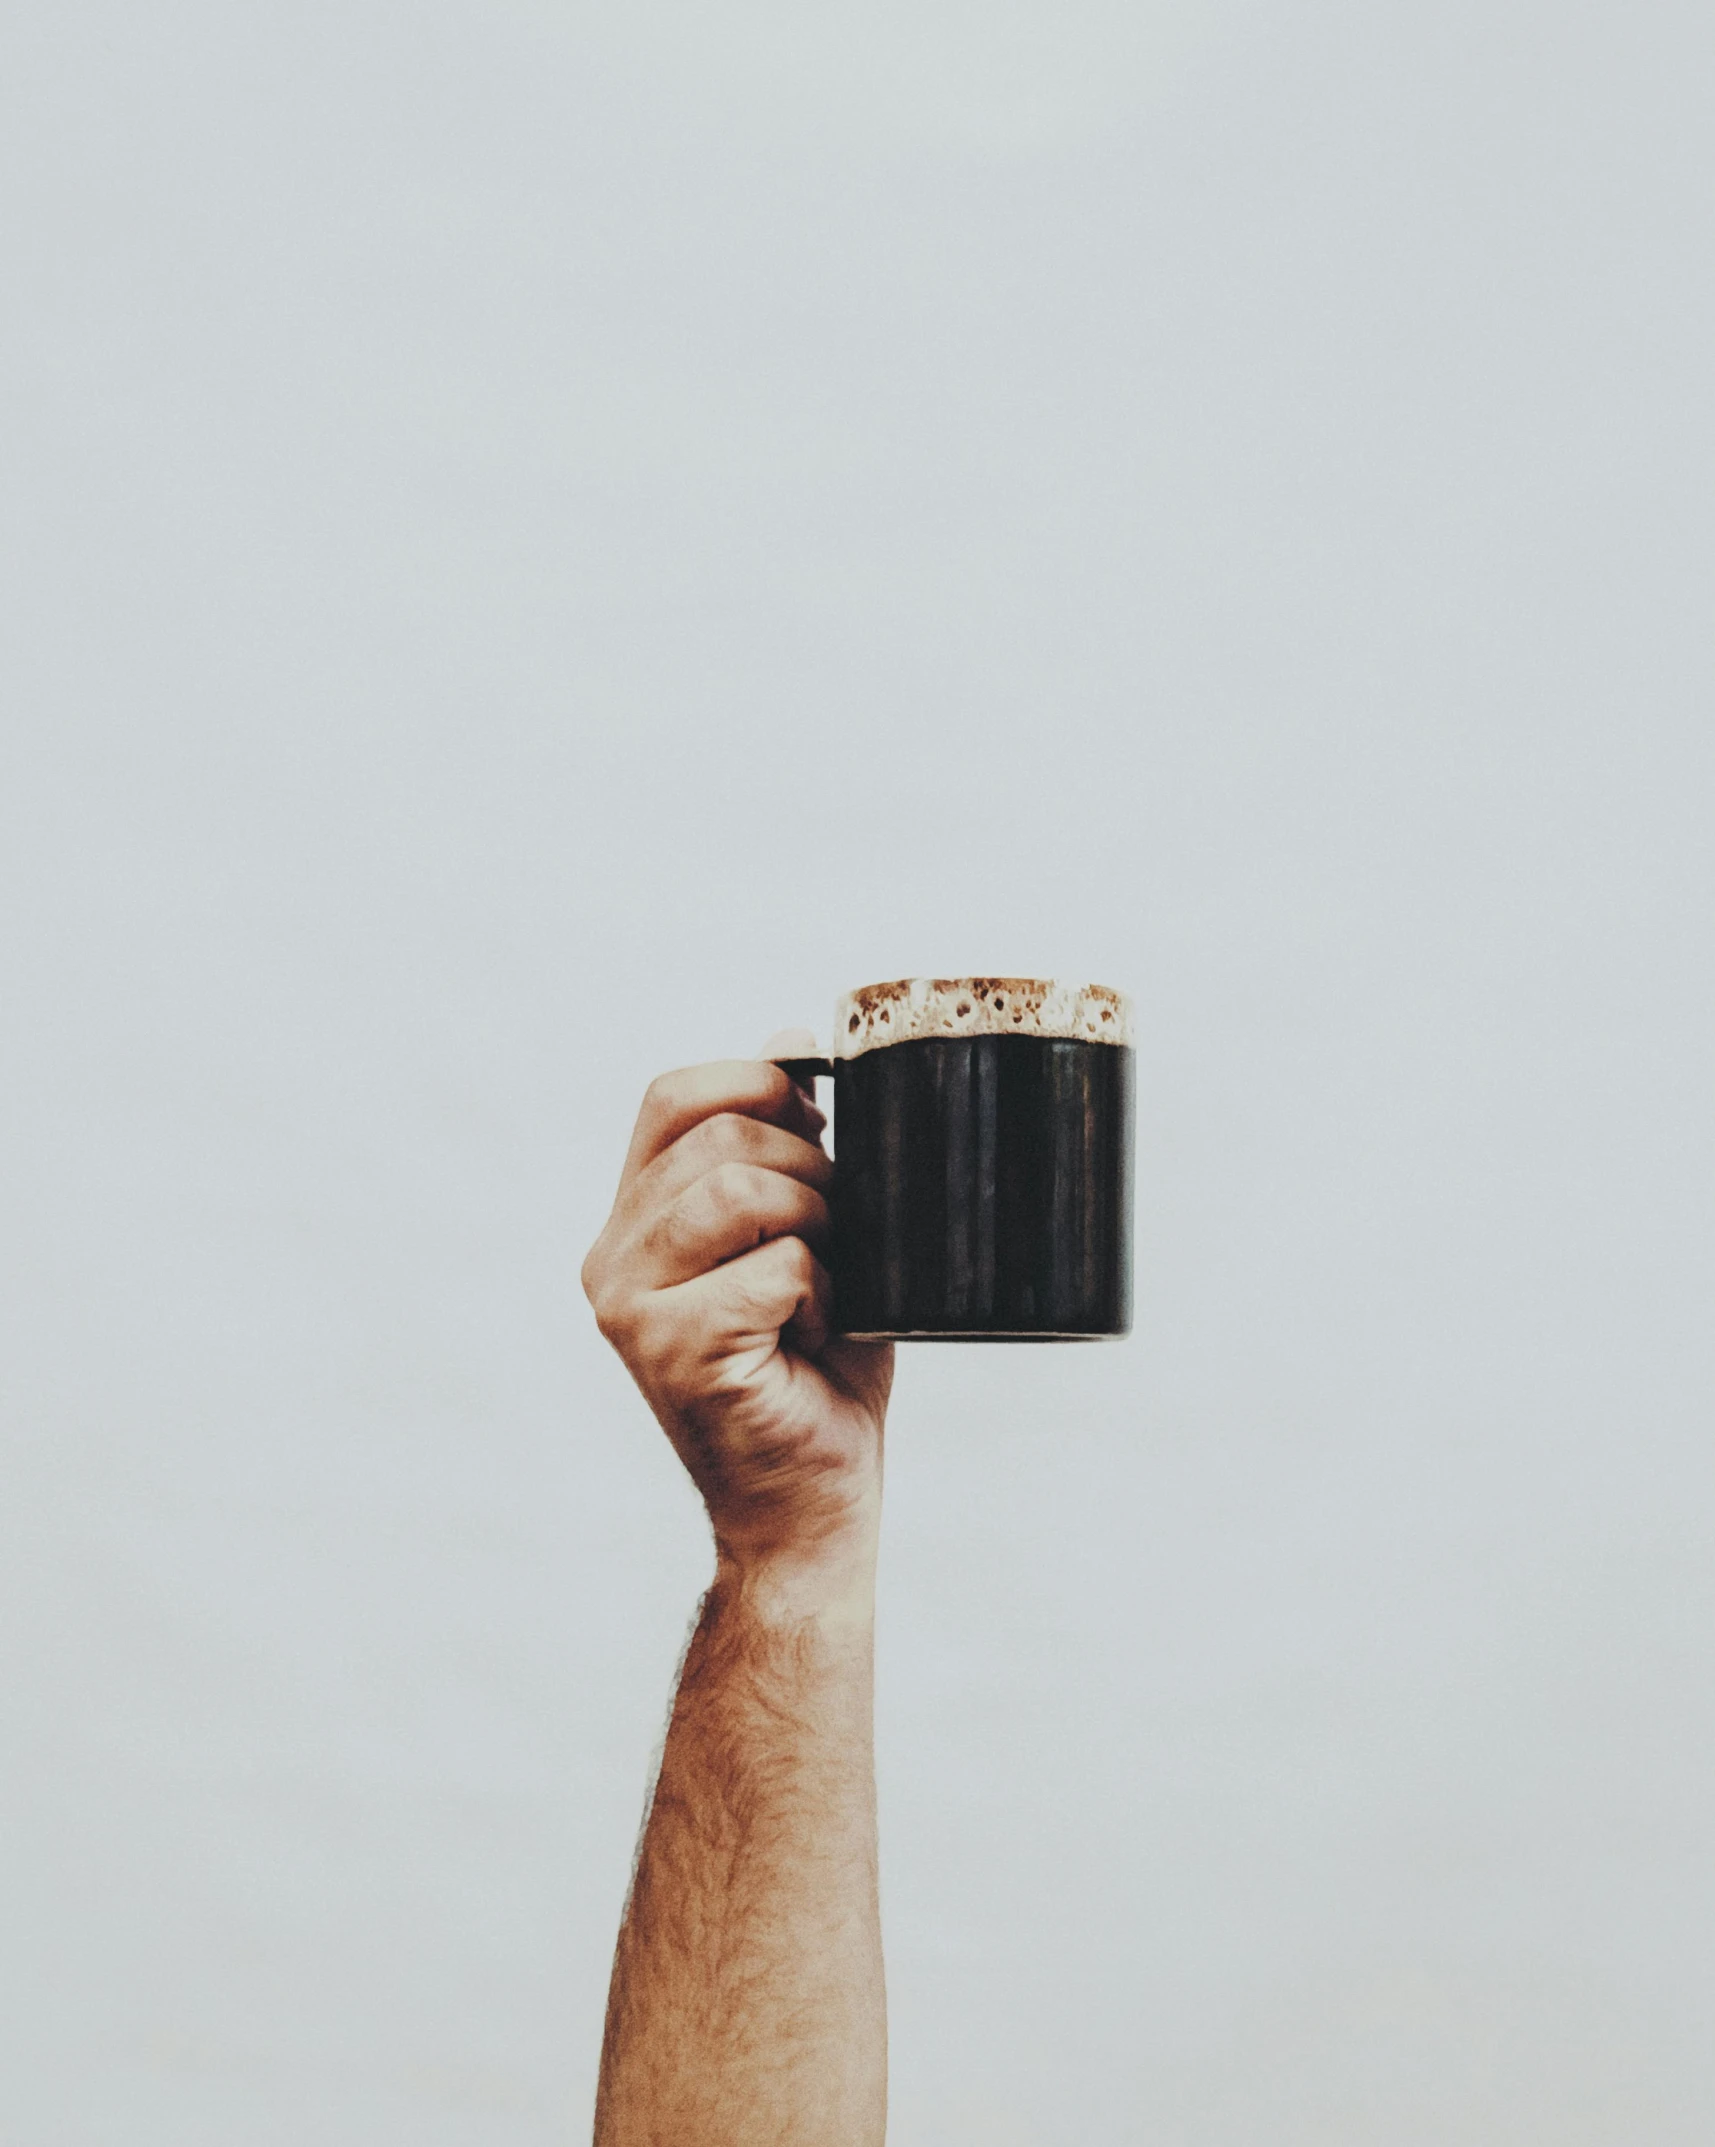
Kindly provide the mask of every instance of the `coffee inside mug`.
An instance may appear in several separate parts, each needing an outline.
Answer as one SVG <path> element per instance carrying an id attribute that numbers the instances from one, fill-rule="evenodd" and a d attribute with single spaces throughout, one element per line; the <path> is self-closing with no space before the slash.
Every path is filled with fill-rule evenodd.
<path id="1" fill-rule="evenodd" d="M 907 979 L 862 987 L 839 1002 L 833 1046 L 835 1172 L 830 1264 L 836 1328 L 854 1338 L 1047 1341 L 1119 1337 L 1130 1331 L 1134 1066 L 1130 1003 L 1113 989 L 1030 978 Z M 799 1076 L 829 1070 L 829 1063 L 785 1060 Z"/>

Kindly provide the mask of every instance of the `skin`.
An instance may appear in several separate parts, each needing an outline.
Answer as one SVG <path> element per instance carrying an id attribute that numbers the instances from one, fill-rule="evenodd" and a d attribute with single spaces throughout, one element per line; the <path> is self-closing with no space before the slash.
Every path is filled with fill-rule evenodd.
<path id="1" fill-rule="evenodd" d="M 622 1357 L 705 1500 L 714 1534 L 716 1568 L 683 1668 L 613 1969 L 597 2103 L 595 2147 L 876 2147 L 885 2132 L 886 2027 L 878 1910 L 872 1719 L 874 1582 L 892 1346 L 829 1339 L 829 1280 L 816 1251 L 826 1240 L 831 1163 L 821 1145 L 822 1113 L 775 1065 L 729 1060 L 662 1076 L 645 1095 L 611 1217 L 585 1263 L 583 1280 L 602 1331 Z M 764 1050 L 810 1053 L 810 1039 L 788 1031 Z"/>

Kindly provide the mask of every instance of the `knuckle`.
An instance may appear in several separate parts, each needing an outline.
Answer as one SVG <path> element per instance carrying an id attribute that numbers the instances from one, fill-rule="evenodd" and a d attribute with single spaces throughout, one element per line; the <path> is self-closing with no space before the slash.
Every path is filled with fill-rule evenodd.
<path id="1" fill-rule="evenodd" d="M 694 1137 L 699 1155 L 707 1158 L 712 1165 L 743 1155 L 748 1149 L 746 1130 L 753 1122 L 734 1112 L 719 1112 L 704 1120 L 696 1130 Z"/>
<path id="2" fill-rule="evenodd" d="M 644 1101 L 646 1105 L 660 1106 L 670 1102 L 678 1077 L 676 1073 L 663 1073 L 654 1077 L 649 1083 L 645 1091 Z"/>
<path id="3" fill-rule="evenodd" d="M 683 1088 L 683 1075 L 678 1070 L 657 1075 L 645 1090 L 640 1116 L 645 1124 L 658 1125 L 672 1118 L 675 1114 Z"/>
<path id="4" fill-rule="evenodd" d="M 683 1256 L 696 1248 L 707 1229 L 707 1212 L 698 1206 L 698 1187 L 693 1187 L 677 1198 L 651 1223 L 644 1240 L 644 1251 L 655 1256 L 665 1253 L 672 1256 Z"/>
<path id="5" fill-rule="evenodd" d="M 626 1307 L 623 1317 L 623 1328 L 630 1356 L 639 1363 L 657 1367 L 670 1353 L 670 1332 L 664 1334 L 660 1309 L 646 1296 Z"/>
<path id="6" fill-rule="evenodd" d="M 604 1248 L 605 1240 L 599 1240 L 584 1260 L 580 1273 L 580 1281 L 593 1313 L 597 1328 L 604 1338 L 624 1353 L 635 1324 L 633 1293 L 625 1286 L 622 1274 Z"/>
<path id="7" fill-rule="evenodd" d="M 719 1214 L 729 1216 L 751 1211 L 761 1205 L 767 1188 L 759 1182 L 769 1175 L 746 1163 L 726 1159 L 711 1170 L 706 1179 L 709 1198 Z"/>
<path id="8" fill-rule="evenodd" d="M 813 1279 L 817 1262 L 812 1249 L 802 1237 L 793 1234 L 780 1240 L 782 1262 L 789 1280 L 798 1284 L 806 1284 Z"/>

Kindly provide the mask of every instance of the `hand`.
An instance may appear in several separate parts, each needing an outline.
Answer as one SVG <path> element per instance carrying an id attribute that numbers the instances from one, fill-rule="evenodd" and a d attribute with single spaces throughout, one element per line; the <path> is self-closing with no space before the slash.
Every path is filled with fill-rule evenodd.
<path id="1" fill-rule="evenodd" d="M 705 1499 L 724 1573 L 794 1609 L 821 1609 L 872 1582 L 882 1477 L 882 1430 L 893 1365 L 892 1345 L 829 1339 L 829 1278 L 814 1249 L 826 1241 L 832 1162 L 820 1145 L 824 1115 L 778 1066 L 759 1061 L 724 1061 L 661 1076 L 645 1095 L 611 1216 L 583 1266 L 583 1281 L 602 1332 L 619 1352 Z M 788 1034 L 764 1048 L 811 1055 L 814 1046 Z"/>

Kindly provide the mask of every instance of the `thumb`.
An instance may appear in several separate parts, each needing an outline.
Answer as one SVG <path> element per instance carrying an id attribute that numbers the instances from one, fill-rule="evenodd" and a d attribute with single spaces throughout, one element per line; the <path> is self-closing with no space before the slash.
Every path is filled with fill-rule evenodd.
<path id="1" fill-rule="evenodd" d="M 813 1033 L 804 1027 L 776 1031 L 763 1046 L 759 1056 L 766 1060 L 820 1059 L 820 1051 Z M 815 1084 L 813 1076 L 799 1069 L 793 1076 L 800 1091 L 825 1126 L 826 1120 L 815 1103 Z"/>

